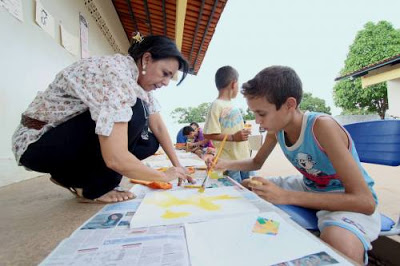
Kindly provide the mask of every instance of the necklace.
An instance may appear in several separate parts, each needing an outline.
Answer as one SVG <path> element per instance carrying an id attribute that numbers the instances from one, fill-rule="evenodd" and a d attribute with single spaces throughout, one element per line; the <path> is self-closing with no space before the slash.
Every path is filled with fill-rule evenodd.
<path id="1" fill-rule="evenodd" d="M 143 103 L 143 100 L 141 100 L 142 107 L 143 107 L 145 122 L 145 124 L 141 134 L 141 138 L 144 140 L 148 140 L 149 138 L 149 128 L 148 130 L 149 125 L 148 118 L 149 114 L 149 110 L 148 109 L 147 104 Z"/>

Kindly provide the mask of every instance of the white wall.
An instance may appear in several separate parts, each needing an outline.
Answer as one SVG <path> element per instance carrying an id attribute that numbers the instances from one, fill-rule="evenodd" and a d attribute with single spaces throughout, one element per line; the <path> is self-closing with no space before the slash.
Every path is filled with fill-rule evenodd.
<path id="1" fill-rule="evenodd" d="M 387 88 L 389 109 L 388 109 L 387 113 L 392 116 L 399 118 L 400 116 L 400 103 L 399 105 L 400 97 L 400 78 L 392 80 L 388 81 L 387 82 Z"/>
<path id="2" fill-rule="evenodd" d="M 42 5 L 56 19 L 56 38 L 54 39 L 40 28 L 35 22 L 35 0 L 23 0 L 24 21 L 22 22 L 13 17 L 4 9 L 0 7 L 0 32 L 1 36 L 0 49 L 0 71 L 1 75 L 0 82 L 0 159 L 14 158 L 11 149 L 11 137 L 19 122 L 21 114 L 33 99 L 39 90 L 45 90 L 47 86 L 61 69 L 80 59 L 80 56 L 73 56 L 61 46 L 59 25 L 61 21 L 66 30 L 75 36 L 79 38 L 79 13 L 83 14 L 89 25 L 89 48 L 91 55 L 113 54 L 114 51 L 88 11 L 83 0 L 41 0 Z M 129 44 L 116 13 L 110 0 L 96 0 L 96 4 L 101 5 L 99 9 L 107 22 L 114 37 L 123 50 L 127 50 Z"/>
<path id="3" fill-rule="evenodd" d="M 113 49 L 84 4 L 84 0 L 41 0 L 42 5 L 56 19 L 56 38 L 52 38 L 35 23 L 35 0 L 22 0 L 24 19 L 23 23 L 10 15 L 4 8 L 0 7 L 0 34 L 1 38 L 0 47 L 0 128 L 0 187 L 40 175 L 39 173 L 26 171 L 23 167 L 18 167 L 11 150 L 11 137 L 20 120 L 20 116 L 33 99 L 39 90 L 43 91 L 61 69 L 80 59 L 80 56 L 73 56 L 61 46 L 59 25 L 61 21 L 63 27 L 74 36 L 79 38 L 79 12 L 85 17 L 89 26 L 89 49 L 91 55 L 115 54 Z M 110 0 L 93 0 L 95 5 L 106 23 L 116 43 L 122 52 L 127 52 L 129 43 L 115 10 Z"/>

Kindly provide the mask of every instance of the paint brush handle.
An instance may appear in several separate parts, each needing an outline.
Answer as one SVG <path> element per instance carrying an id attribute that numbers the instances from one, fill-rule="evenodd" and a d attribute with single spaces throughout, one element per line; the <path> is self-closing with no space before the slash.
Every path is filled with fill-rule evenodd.
<path id="1" fill-rule="evenodd" d="M 209 176 L 217 162 L 219 158 L 225 144 L 226 140 L 228 136 L 229 135 L 225 135 L 223 139 L 216 155 L 208 171 L 207 172 L 207 177 Z"/>
<path id="2" fill-rule="evenodd" d="M 207 174 L 205 178 L 202 183 L 201 188 L 202 192 L 204 192 L 205 187 L 211 173 L 218 160 L 224 146 L 228 135 L 225 135 L 218 150 L 217 154 L 214 159 L 211 165 L 211 166 L 207 172 Z"/>

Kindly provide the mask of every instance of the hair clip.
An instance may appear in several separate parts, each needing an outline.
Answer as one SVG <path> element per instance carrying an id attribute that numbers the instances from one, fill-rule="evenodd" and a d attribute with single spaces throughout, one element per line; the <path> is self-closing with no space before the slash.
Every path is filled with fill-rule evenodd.
<path id="1" fill-rule="evenodd" d="M 135 43 L 141 43 L 144 39 L 142 35 L 141 36 L 140 32 L 136 32 L 136 35 L 134 32 L 132 35 L 132 41 Z"/>

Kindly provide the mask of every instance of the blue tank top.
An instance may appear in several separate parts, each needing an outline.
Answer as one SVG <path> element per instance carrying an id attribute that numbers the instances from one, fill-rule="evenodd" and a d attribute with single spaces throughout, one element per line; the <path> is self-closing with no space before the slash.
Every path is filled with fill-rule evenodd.
<path id="1" fill-rule="evenodd" d="M 284 131 L 282 130 L 277 133 L 278 142 L 282 150 L 287 158 L 299 172 L 303 174 L 303 181 L 307 188 L 313 191 L 322 192 L 344 192 L 344 188 L 342 183 L 327 155 L 320 146 L 313 133 L 313 127 L 317 118 L 325 114 L 313 112 L 307 112 L 304 114 L 301 132 L 299 138 L 296 143 L 289 147 L 286 146 Z M 349 149 L 361 172 L 376 202 L 377 202 L 377 197 L 375 192 L 373 189 L 374 182 L 362 166 L 355 148 L 354 143 L 347 131 L 342 127 L 349 139 Z"/>

